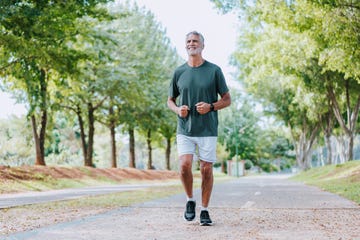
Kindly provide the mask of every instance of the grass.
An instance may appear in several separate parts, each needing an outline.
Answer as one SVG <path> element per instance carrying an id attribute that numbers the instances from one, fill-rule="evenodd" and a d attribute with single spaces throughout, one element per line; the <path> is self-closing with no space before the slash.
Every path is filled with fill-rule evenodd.
<path id="1" fill-rule="evenodd" d="M 83 197 L 77 199 L 62 201 L 36 204 L 13 208 L 10 210 L 18 209 L 22 209 L 22 211 L 28 211 L 36 212 L 33 214 L 41 214 L 42 211 L 46 211 L 50 209 L 55 212 L 70 208 L 79 210 L 84 208 L 111 209 L 121 207 L 129 206 L 133 204 L 139 203 L 165 197 L 184 192 L 183 188 L 179 179 L 170 179 L 165 181 L 169 183 L 169 186 L 153 187 L 131 191 L 109 194 L 93 196 Z M 89 178 L 78 180 L 80 179 L 55 179 L 50 177 L 42 178 L 40 176 L 39 180 L 22 180 L 10 181 L 5 184 L 0 184 L 0 192 L 9 192 L 10 190 L 18 192 L 31 191 L 43 191 L 56 189 L 73 188 L 110 184 L 117 184 L 109 179 Z M 233 178 L 221 173 L 214 173 L 215 182 L 224 182 Z M 130 179 L 122 183 L 130 184 L 151 183 L 160 182 L 155 180 L 149 181 Z M 200 188 L 201 184 L 200 172 L 194 171 L 194 188 Z"/>
<path id="2" fill-rule="evenodd" d="M 57 208 L 87 206 L 92 206 L 108 208 L 126 206 L 169 196 L 183 192 L 183 188 L 179 180 L 167 180 L 171 184 L 168 186 L 156 187 L 152 187 L 145 189 L 141 189 L 132 191 L 101 195 L 95 196 L 83 197 L 78 199 L 56 202 L 44 203 L 25 206 L 25 208 L 46 208 L 50 206 L 53 208 Z M 80 183 L 70 179 L 63 179 L 59 182 L 58 178 L 56 184 L 51 181 L 40 182 L 34 181 L 23 181 L 20 183 L 12 182 L 11 185 L 6 185 L 10 188 L 14 188 L 25 190 L 38 190 L 36 191 L 52 189 L 58 189 L 72 187 L 78 187 L 99 185 L 103 182 Z M 215 174 L 215 182 L 221 182 L 226 181 L 232 178 L 224 174 Z M 199 177 L 194 177 L 194 188 L 199 188 L 201 184 L 201 181 Z M 147 181 L 135 181 L 134 179 L 133 184 L 140 183 L 144 183 Z M 155 181 L 150 181 L 154 183 Z"/>
<path id="3" fill-rule="evenodd" d="M 77 199 L 54 202 L 45 203 L 37 204 L 26 206 L 27 208 L 40 209 L 46 209 L 50 208 L 55 209 L 62 209 L 75 208 L 80 209 L 83 207 L 90 208 L 94 208 L 111 209 L 121 207 L 126 207 L 135 204 L 153 200 L 155 199 L 167 197 L 182 192 L 182 186 L 179 184 L 175 184 L 173 185 L 165 186 L 142 189 L 117 193 L 108 194 L 93 196 L 82 197 Z"/>
<path id="4" fill-rule="evenodd" d="M 116 182 L 104 179 L 103 180 L 87 178 L 81 179 L 70 179 L 64 178 L 60 179 L 56 179 L 49 177 L 40 179 L 34 180 L 21 180 L 17 179 L 9 181 L 0 182 L 0 193 L 20 192 L 27 191 L 43 191 L 60 189 L 69 188 L 75 188 L 100 185 L 113 184 Z"/>
<path id="5" fill-rule="evenodd" d="M 16 232 L 25 231 L 62 222 L 67 222 L 75 219 L 79 219 L 84 217 L 102 213 L 115 209 L 117 209 L 152 200 L 166 197 L 183 192 L 183 189 L 179 181 L 178 182 L 170 185 L 158 187 L 153 187 L 131 191 L 93 196 L 83 197 L 75 199 L 27 205 L 4 209 L 0 209 L 0 223 L 3 222 L 3 227 L 0 231 L 0 236 Z"/>
<path id="6" fill-rule="evenodd" d="M 79 179 L 63 178 L 57 178 L 57 179 L 37 173 L 37 178 L 34 180 L 24 180 L 16 179 L 0 181 L 0 194 L 5 193 L 11 193 L 29 191 L 42 191 L 55 190 L 69 188 L 77 188 L 89 186 L 96 186 L 116 184 L 132 184 L 156 182 L 161 180 L 148 180 L 126 179 L 122 180 L 121 183 L 105 177 L 104 176 L 98 177 L 90 177 L 90 176 Z M 221 173 L 214 173 L 214 177 L 216 182 L 220 182 L 228 180 L 232 178 L 225 174 Z M 200 175 L 201 175 L 199 171 L 194 171 L 194 183 L 200 180 Z M 85 168 L 84 171 L 88 171 Z M 177 178 L 176 181 L 180 181 Z M 171 180 L 174 181 L 174 179 Z"/>
<path id="7" fill-rule="evenodd" d="M 33 208 L 37 208 L 38 205 L 41 208 L 45 207 L 46 209 L 47 204 L 51 205 L 52 207 L 57 206 L 60 208 L 69 207 L 69 205 L 78 206 L 84 205 L 85 206 L 93 206 L 109 208 L 121 206 L 128 206 L 132 204 L 148 201 L 169 196 L 183 192 L 183 189 L 180 180 L 166 180 L 171 185 L 162 187 L 153 187 L 144 190 L 142 189 L 134 191 L 109 194 L 97 196 L 84 197 L 73 200 L 31 205 L 25 207 Z M 71 188 L 75 188 L 108 184 L 111 182 L 107 179 L 84 179 L 80 180 L 68 179 L 41 178 L 43 179 L 38 181 L 36 180 L 26 181 L 24 180 L 12 181 L 7 184 L 0 184 L 0 192 L 9 190 L 28 191 L 41 191 L 57 189 Z M 227 174 L 218 173 L 214 173 L 215 182 L 224 182 L 233 178 L 226 175 Z M 199 188 L 201 184 L 200 173 L 198 172 L 194 172 L 194 188 Z M 144 183 L 149 182 L 153 183 L 158 181 L 133 180 L 122 182 L 122 183 L 133 184 Z"/>
<path id="8" fill-rule="evenodd" d="M 293 180 L 302 182 L 306 184 L 316 186 L 326 191 L 334 193 L 360 204 L 360 161 L 352 161 L 342 164 L 332 165 L 316 168 L 311 169 L 300 173 L 292 178 Z"/>
<path id="9" fill-rule="evenodd" d="M 183 188 L 179 179 L 161 180 L 161 183 L 167 182 L 169 184 L 161 187 L 155 185 L 148 188 L 116 193 L 92 196 L 88 196 L 75 199 L 27 205 L 2 209 L 0 209 L 0 223 L 4 223 L 3 227 L 0 231 L 0 236 L 16 232 L 29 230 L 61 222 L 65 222 L 96 214 L 153 200 L 168 197 L 177 194 L 184 194 Z M 23 191 L 31 190 L 36 191 L 74 187 L 79 187 L 109 184 L 110 183 L 107 179 L 91 178 L 84 180 L 43 178 L 39 178 L 42 180 L 35 180 L 27 181 L 23 180 L 9 181 L 9 184 L 0 184 L 0 190 L 6 186 L 10 189 L 17 189 Z M 233 179 L 222 173 L 214 173 L 215 182 L 221 182 Z M 194 174 L 194 188 L 200 188 L 201 183 L 200 174 L 197 170 Z M 144 183 L 156 183 L 160 181 L 149 181 L 130 179 L 125 183 L 129 184 Z"/>

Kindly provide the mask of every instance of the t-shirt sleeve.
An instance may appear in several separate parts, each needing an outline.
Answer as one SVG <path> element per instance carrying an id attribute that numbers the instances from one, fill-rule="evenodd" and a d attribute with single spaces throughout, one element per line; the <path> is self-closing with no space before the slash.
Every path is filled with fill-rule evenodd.
<path id="1" fill-rule="evenodd" d="M 169 97 L 175 98 L 179 96 L 179 90 L 177 85 L 177 81 L 176 72 L 175 74 L 174 72 L 173 77 L 170 83 L 168 94 Z"/>
<path id="2" fill-rule="evenodd" d="M 219 67 L 216 72 L 216 76 L 217 92 L 221 95 L 222 95 L 229 91 L 229 90 L 226 83 L 225 78 L 221 69 Z"/>

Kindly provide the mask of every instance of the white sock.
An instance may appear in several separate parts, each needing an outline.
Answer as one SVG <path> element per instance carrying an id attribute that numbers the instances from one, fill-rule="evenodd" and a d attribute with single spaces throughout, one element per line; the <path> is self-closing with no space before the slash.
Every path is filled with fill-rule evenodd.
<path id="1" fill-rule="evenodd" d="M 192 198 L 187 197 L 187 201 L 195 201 L 195 200 L 192 196 Z"/>
<path id="2" fill-rule="evenodd" d="M 201 211 L 205 210 L 208 211 L 208 208 L 206 207 L 201 206 Z"/>

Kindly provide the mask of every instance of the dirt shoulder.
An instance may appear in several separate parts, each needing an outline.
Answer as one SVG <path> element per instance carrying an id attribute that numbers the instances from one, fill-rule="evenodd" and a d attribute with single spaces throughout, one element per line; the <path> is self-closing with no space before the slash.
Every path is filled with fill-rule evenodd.
<path id="1" fill-rule="evenodd" d="M 178 173 L 174 171 L 160 170 L 142 170 L 130 168 L 109 168 L 105 169 L 86 167 L 70 167 L 48 166 L 32 166 L 10 167 L 0 166 L 0 194 L 9 193 L 14 193 L 28 191 L 42 191 L 74 187 L 81 187 L 98 185 L 124 183 L 142 181 L 146 181 L 178 179 Z"/>

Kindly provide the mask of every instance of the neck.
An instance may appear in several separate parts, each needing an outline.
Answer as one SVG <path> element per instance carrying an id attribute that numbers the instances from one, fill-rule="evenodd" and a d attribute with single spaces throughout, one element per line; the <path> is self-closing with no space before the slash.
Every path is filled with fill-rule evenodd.
<path id="1" fill-rule="evenodd" d="M 189 56 L 188 60 L 187 62 L 189 66 L 193 67 L 197 67 L 203 64 L 204 60 L 201 55 L 197 56 Z"/>

